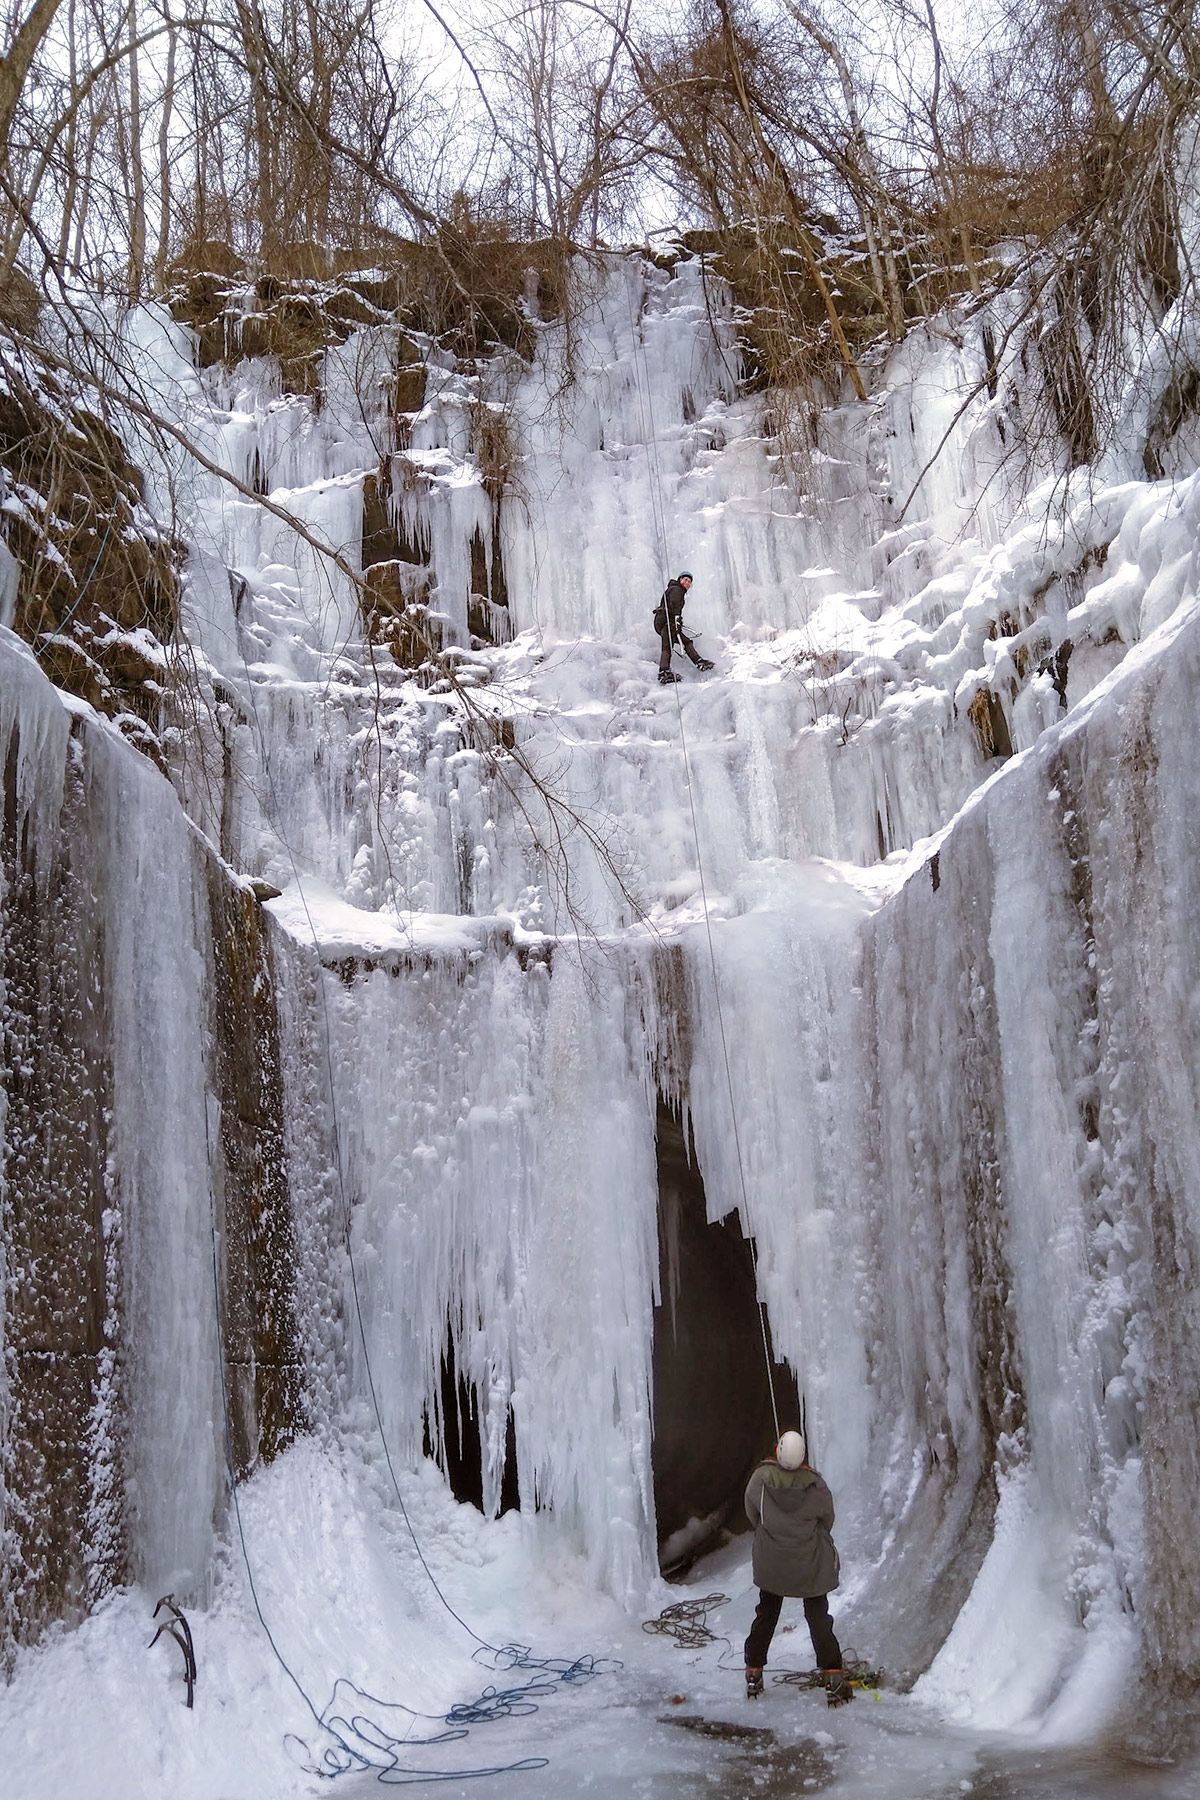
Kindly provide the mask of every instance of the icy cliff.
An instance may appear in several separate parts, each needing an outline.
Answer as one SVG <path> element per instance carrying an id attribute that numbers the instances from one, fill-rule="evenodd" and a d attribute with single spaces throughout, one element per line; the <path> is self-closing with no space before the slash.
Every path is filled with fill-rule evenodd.
<path id="1" fill-rule="evenodd" d="M 169 782 L 78 701 L 66 706 L 12 634 L 0 634 L 3 836 L 4 1620 L 16 1644 L 130 1581 L 204 1601 L 223 1577 L 231 1467 L 256 1495 L 319 1492 L 314 1459 L 389 1455 L 406 1482 L 428 1453 L 493 1517 L 518 1491 L 528 1542 L 578 1556 L 588 1581 L 630 1610 L 646 1603 L 667 1523 L 722 1518 L 771 1427 L 761 1350 L 731 1300 L 697 1325 L 700 1257 L 730 1295 L 750 1237 L 773 1346 L 802 1393 L 814 1455 L 837 1492 L 850 1636 L 956 1719 L 1066 1733 L 1118 1714 L 1131 1667 L 1149 1674 L 1166 1713 L 1200 1676 L 1200 1556 L 1190 1524 L 1200 1453 L 1192 1391 L 1200 1374 L 1197 847 L 1200 476 L 1110 482 L 1022 428 L 1040 393 L 1029 339 L 1016 334 L 989 382 L 982 324 L 999 336 L 1013 299 L 918 330 L 879 367 L 870 404 L 829 406 L 810 449 L 786 457 L 741 383 L 728 297 L 699 263 L 617 258 L 579 272 L 569 320 L 535 321 L 535 351 L 465 369 L 424 342 L 410 408 L 413 341 L 386 320 L 328 350 L 319 402 L 286 394 L 264 358 L 199 369 L 190 332 L 153 307 L 129 318 L 122 341 L 141 396 L 204 455 L 127 420 L 151 507 L 185 537 L 186 704 L 177 707 Z M 687 615 L 716 671 L 660 690 L 650 612 L 668 572 L 695 573 Z M 670 1119 L 682 1121 L 695 1170 L 666 1176 Z M 665 1372 L 672 1331 L 698 1346 L 693 1368 Z M 665 1478 L 667 1441 L 685 1434 L 697 1460 Z M 409 1610 L 432 1605 L 402 1544 Z"/>

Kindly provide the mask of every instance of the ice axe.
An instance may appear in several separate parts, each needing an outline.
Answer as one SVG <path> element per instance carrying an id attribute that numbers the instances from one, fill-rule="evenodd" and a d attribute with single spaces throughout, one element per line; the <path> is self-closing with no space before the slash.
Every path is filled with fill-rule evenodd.
<path id="1" fill-rule="evenodd" d="M 197 1667 L 191 1630 L 186 1617 L 176 1603 L 173 1593 L 160 1598 L 154 1610 L 153 1618 L 157 1619 L 160 1612 L 166 1607 L 169 1616 L 160 1623 L 148 1647 L 153 1648 L 164 1631 L 174 1640 L 180 1649 L 184 1660 L 184 1676 L 187 1686 L 187 1707 L 192 1710 L 194 1692 L 197 1676 Z"/>

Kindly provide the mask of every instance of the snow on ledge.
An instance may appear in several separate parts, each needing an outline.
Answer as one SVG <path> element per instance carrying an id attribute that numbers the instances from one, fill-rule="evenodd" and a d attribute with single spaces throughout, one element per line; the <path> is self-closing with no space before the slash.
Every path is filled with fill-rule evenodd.
<path id="1" fill-rule="evenodd" d="M 354 962 L 393 968 L 415 959 L 476 957 L 505 939 L 526 949 L 541 940 L 521 930 L 513 919 L 494 915 L 473 917 L 424 912 L 375 912 L 353 906 L 319 878 L 307 874 L 289 884 L 281 896 L 264 903 L 264 908 L 288 934 L 301 943 L 314 945 L 323 964 Z"/>

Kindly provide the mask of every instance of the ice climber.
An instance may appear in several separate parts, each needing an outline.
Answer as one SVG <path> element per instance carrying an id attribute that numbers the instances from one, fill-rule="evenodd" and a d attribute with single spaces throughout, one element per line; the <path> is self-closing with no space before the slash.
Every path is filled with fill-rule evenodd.
<path id="1" fill-rule="evenodd" d="M 841 1650 L 833 1629 L 827 1596 L 839 1583 L 839 1557 L 830 1534 L 835 1515 L 832 1495 L 821 1475 L 807 1464 L 805 1438 L 793 1429 L 781 1435 L 774 1456 L 757 1465 L 745 1492 L 745 1510 L 754 1531 L 752 1577 L 760 1592 L 754 1620 L 745 1643 L 745 1673 L 748 1698 L 762 1695 L 764 1666 L 785 1597 L 802 1598 L 819 1676 L 831 1707 L 850 1701 L 854 1692 L 843 1667 Z"/>
<path id="2" fill-rule="evenodd" d="M 682 615 L 687 593 L 693 582 L 692 573 L 684 571 L 669 582 L 653 615 L 654 626 L 660 637 L 661 649 L 658 677 L 660 684 L 667 685 L 677 682 L 680 678 L 670 667 L 674 647 L 681 647 L 695 666 L 702 671 L 712 670 L 713 663 L 697 653 L 693 640 L 683 632 Z"/>

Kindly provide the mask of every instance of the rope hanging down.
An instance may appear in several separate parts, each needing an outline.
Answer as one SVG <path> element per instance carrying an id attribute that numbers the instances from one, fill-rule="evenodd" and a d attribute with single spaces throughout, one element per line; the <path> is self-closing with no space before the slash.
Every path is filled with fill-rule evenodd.
<path id="1" fill-rule="evenodd" d="M 40 659 L 56 640 L 61 638 L 77 612 L 95 576 L 113 528 L 113 518 L 110 516 L 92 562 L 69 610 L 59 625 L 52 631 L 44 635 L 44 642 L 34 650 L 35 658 Z"/>
<path id="2" fill-rule="evenodd" d="M 327 1779 L 350 1773 L 372 1774 L 384 1786 L 451 1781 L 539 1771 L 549 1760 L 536 1755 L 505 1764 L 447 1770 L 402 1765 L 398 1758 L 416 1748 L 462 1741 L 472 1726 L 537 1712 L 539 1702 L 564 1686 L 584 1684 L 600 1674 L 619 1671 L 621 1662 L 588 1654 L 572 1659 L 535 1656 L 529 1646 L 511 1643 L 496 1646 L 483 1639 L 452 1606 L 429 1566 L 400 1489 L 384 1427 L 369 1353 L 353 1251 L 351 1209 L 342 1166 L 332 1054 L 332 1023 L 320 962 L 320 942 L 289 841 L 276 821 L 279 810 L 269 751 L 258 712 L 253 680 L 243 655 L 243 668 L 272 803 L 272 824 L 287 855 L 317 953 L 317 987 L 321 996 L 334 1154 L 344 1214 L 344 1232 L 353 1299 L 372 1404 L 387 1467 L 402 1519 L 424 1572 L 443 1607 L 476 1644 L 472 1660 L 498 1673 L 520 1672 L 526 1678 L 502 1689 L 490 1683 L 476 1699 L 456 1704 L 447 1714 L 430 1714 L 370 1694 L 342 1676 L 335 1681 L 328 1703 L 320 1710 L 278 1646 L 259 1600 L 240 1504 L 224 1350 L 225 1332 L 215 1194 L 209 1189 L 214 1304 L 223 1435 L 235 1525 L 253 1607 L 273 1655 L 328 1744 L 318 1754 L 295 1732 L 285 1738 L 305 1773 Z M 399 1736 L 384 1727 L 379 1714 L 392 1714 L 406 1726 Z M 342 1711 L 347 1696 L 374 1709 L 370 1713 Z M 208 1165 L 214 1161 L 207 1104 L 204 1127 Z M 413 1736 L 417 1723 L 443 1728 Z"/>
<path id="3" fill-rule="evenodd" d="M 678 685 L 672 683 L 699 879 L 703 912 L 742 1204 L 742 1212 L 751 1252 L 761 1336 L 776 1440 L 782 1435 L 765 1302 L 761 1292 L 756 1241 L 752 1228 L 746 1179 L 715 950 L 682 702 Z M 652 515 L 657 541 L 659 568 L 664 582 L 669 578 L 665 516 L 662 500 L 662 481 L 651 390 L 644 346 L 634 315 L 632 297 L 627 290 L 634 355 L 634 369 L 642 431 L 648 447 Z M 639 351 L 643 367 L 641 375 L 638 370 Z"/>

